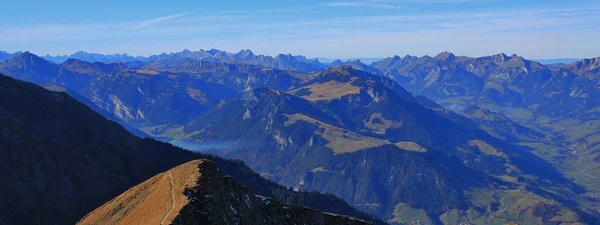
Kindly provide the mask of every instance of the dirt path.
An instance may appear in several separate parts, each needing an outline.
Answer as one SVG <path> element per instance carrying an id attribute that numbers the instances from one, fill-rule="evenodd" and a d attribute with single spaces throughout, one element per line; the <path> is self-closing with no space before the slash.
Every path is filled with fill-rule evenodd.
<path id="1" fill-rule="evenodd" d="M 173 179 L 170 171 L 169 170 L 168 174 L 170 181 L 170 195 L 171 203 L 170 208 L 164 216 L 161 221 L 160 224 L 163 225 L 165 221 L 170 214 L 174 207 L 175 202 L 174 198 L 175 198 L 174 194 Z"/>

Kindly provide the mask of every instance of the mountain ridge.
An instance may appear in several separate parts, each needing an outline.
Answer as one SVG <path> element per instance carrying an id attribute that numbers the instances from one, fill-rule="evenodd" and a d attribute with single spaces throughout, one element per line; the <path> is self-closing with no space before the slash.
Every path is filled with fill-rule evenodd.
<path id="1" fill-rule="evenodd" d="M 42 56 L 47 60 L 60 64 L 71 58 L 78 59 L 89 62 L 118 63 L 148 62 L 167 59 L 188 58 L 199 60 L 246 63 L 287 70 L 293 70 L 301 72 L 313 72 L 320 71 L 329 66 L 340 66 L 341 64 L 335 60 L 330 60 L 323 58 L 325 63 L 319 62 L 318 58 L 308 59 L 301 55 L 281 54 L 273 56 L 263 55 L 256 55 L 249 49 L 243 49 L 236 53 L 227 52 L 215 49 L 193 51 L 185 49 L 179 52 L 164 53 L 147 56 L 131 56 L 125 53 L 121 54 L 109 54 L 89 53 L 84 51 L 80 51 L 67 55 L 52 56 L 48 55 Z M 542 62 L 541 64 L 554 67 L 553 64 L 560 63 L 571 64 L 585 59 L 574 59 L 554 59 L 532 60 Z M 420 59 L 428 59 L 433 57 L 427 56 L 417 57 L 408 55 L 404 57 L 400 57 L 396 56 L 385 58 L 366 58 L 370 66 L 374 66 L 375 63 L 380 63 L 391 59 L 408 57 Z M 467 58 L 482 58 L 487 56 L 476 57 L 456 56 L 450 52 L 442 52 L 432 58 L 444 59 L 444 57 L 464 59 Z M 516 57 L 523 58 L 514 54 L 509 57 L 503 53 L 499 53 L 491 56 L 498 60 L 505 60 Z M 0 56 L 0 62 L 4 60 L 19 54 L 21 52 L 11 53 L 3 52 Z M 371 73 L 378 74 L 378 70 L 370 70 Z M 355 59 L 346 61 L 355 61 Z M 566 67 L 562 65 L 558 67 Z"/>
<path id="2" fill-rule="evenodd" d="M 156 176 L 128 190 L 114 199 L 86 215 L 78 224 L 220 224 L 347 224 L 373 224 L 343 216 L 319 212 L 308 208 L 283 204 L 276 200 L 256 195 L 249 189 L 229 177 L 225 177 L 220 169 L 214 162 L 206 160 L 197 160 L 182 164 Z"/>

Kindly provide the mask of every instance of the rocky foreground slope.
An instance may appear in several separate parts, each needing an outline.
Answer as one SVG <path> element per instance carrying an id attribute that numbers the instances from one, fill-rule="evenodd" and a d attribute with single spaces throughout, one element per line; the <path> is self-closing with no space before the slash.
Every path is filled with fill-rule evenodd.
<path id="1" fill-rule="evenodd" d="M 214 162 L 206 160 L 195 160 L 176 167 L 166 172 L 157 175 L 127 191 L 85 216 L 78 224 L 283 224 L 346 224 L 350 225 L 371 224 L 363 221 L 337 215 L 324 213 L 308 208 L 284 204 L 272 199 L 254 194 L 250 189 L 238 183 L 230 177 L 226 177 Z"/>

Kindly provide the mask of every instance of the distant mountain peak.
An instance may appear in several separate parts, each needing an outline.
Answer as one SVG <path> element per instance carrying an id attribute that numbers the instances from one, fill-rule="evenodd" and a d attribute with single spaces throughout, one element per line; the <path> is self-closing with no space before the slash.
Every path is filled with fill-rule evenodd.
<path id="1" fill-rule="evenodd" d="M 581 74 L 587 71 L 594 70 L 600 68 L 600 57 L 595 57 L 597 58 L 588 58 L 568 64 L 566 67 L 580 74 Z"/>
<path id="2" fill-rule="evenodd" d="M 500 63 L 505 62 L 511 59 L 511 58 L 507 56 L 507 55 L 503 53 L 500 53 L 492 56 L 492 60 L 496 63 Z"/>
<path id="3" fill-rule="evenodd" d="M 518 62 L 524 65 L 525 64 L 529 61 L 524 58 L 515 54 L 514 54 L 512 55 L 511 56 L 509 61 L 516 62 Z"/>
<path id="4" fill-rule="evenodd" d="M 251 59 L 256 56 L 255 55 L 250 49 L 240 50 L 236 55 L 236 58 L 244 60 Z"/>
<path id="5" fill-rule="evenodd" d="M 456 57 L 453 53 L 445 51 L 446 52 L 443 52 L 434 57 L 436 59 L 450 61 L 454 60 Z"/>
<path id="6" fill-rule="evenodd" d="M 389 63 L 392 64 L 397 62 L 403 59 L 401 58 L 403 57 L 401 57 L 397 55 L 392 56 L 394 57 L 389 58 Z"/>
<path id="7" fill-rule="evenodd" d="M 90 64 L 90 62 L 88 62 L 78 59 L 72 58 L 67 59 L 65 62 L 61 63 L 63 64 Z"/>
<path id="8" fill-rule="evenodd" d="M 343 63 L 341 60 L 337 59 L 335 60 L 330 64 L 335 65 L 342 65 Z"/>
<path id="9" fill-rule="evenodd" d="M 38 56 L 28 51 L 25 51 L 20 54 L 22 56 L 27 56 L 32 55 L 37 57 Z"/>
<path id="10" fill-rule="evenodd" d="M 205 51 L 212 55 L 214 55 L 222 51 L 220 51 L 220 50 L 212 48 L 213 49 L 211 49 L 207 51 Z"/>
<path id="11" fill-rule="evenodd" d="M 293 58 L 293 55 L 289 53 L 285 54 L 279 54 L 275 57 L 284 58 Z"/>
<path id="12" fill-rule="evenodd" d="M 322 73 L 323 74 L 336 74 L 340 75 L 349 76 L 355 73 L 360 70 L 357 70 L 351 66 L 347 65 L 342 65 L 344 66 L 341 66 L 329 68 Z"/>
<path id="13" fill-rule="evenodd" d="M 240 50 L 237 54 L 253 54 L 253 52 L 249 49 L 242 49 L 244 50 Z"/>
<path id="14" fill-rule="evenodd" d="M 28 51 L 25 51 L 17 56 L 14 60 L 20 61 L 27 64 L 43 63 L 47 63 L 50 64 L 50 63 L 38 56 Z"/>
<path id="15" fill-rule="evenodd" d="M 275 57 L 274 58 L 274 59 L 281 60 L 285 62 L 290 62 L 288 61 L 296 60 L 296 58 L 292 55 L 288 53 L 289 54 L 279 54 Z"/>
<path id="16" fill-rule="evenodd" d="M 586 64 L 594 64 L 600 62 L 600 57 L 596 57 L 598 58 L 587 58 L 580 61 L 581 63 Z"/>
<path id="17" fill-rule="evenodd" d="M 515 54 L 511 55 L 510 60 L 506 61 L 503 65 L 503 67 L 522 67 L 526 73 L 531 73 L 535 71 L 542 70 L 547 70 L 548 68 L 541 64 L 535 61 L 528 60 L 521 56 L 519 56 Z"/>
<path id="18" fill-rule="evenodd" d="M 359 65 L 363 63 L 359 60 L 361 59 L 356 59 L 354 60 L 349 60 L 345 63 L 348 64 L 359 64 Z"/>
<path id="19" fill-rule="evenodd" d="M 370 66 L 371 67 L 376 70 L 378 70 L 374 68 L 381 67 L 390 67 L 404 60 L 403 58 L 397 55 L 392 56 L 394 57 L 388 57 L 382 60 L 375 62 L 371 63 Z M 381 73 L 381 72 L 379 69 L 378 71 Z M 407 57 L 406 59 L 408 59 Z"/>

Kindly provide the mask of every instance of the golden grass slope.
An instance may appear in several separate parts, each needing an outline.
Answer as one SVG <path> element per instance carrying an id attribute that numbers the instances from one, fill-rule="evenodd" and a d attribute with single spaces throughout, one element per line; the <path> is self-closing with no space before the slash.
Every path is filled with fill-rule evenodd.
<path id="1" fill-rule="evenodd" d="M 399 148 L 410 151 L 421 152 L 427 152 L 427 149 L 418 144 L 414 142 L 398 142 L 394 144 Z"/>
<path id="2" fill-rule="evenodd" d="M 386 140 L 364 136 L 354 132 L 335 126 L 325 123 L 305 115 L 296 113 L 297 114 L 283 114 L 289 119 L 283 124 L 288 126 L 297 122 L 298 121 L 304 121 L 315 125 L 322 129 L 317 129 L 316 133 L 328 141 L 325 147 L 331 148 L 334 153 L 337 154 L 355 152 L 364 149 L 390 144 L 390 142 Z"/>
<path id="3" fill-rule="evenodd" d="M 100 207 L 86 215 L 78 224 L 108 224 L 121 225 L 170 224 L 172 220 L 176 217 L 178 213 L 188 202 L 188 198 L 183 194 L 185 189 L 194 186 L 201 175 L 197 164 L 205 162 L 201 160 L 195 160 L 176 167 L 166 172 L 161 173 L 142 183 L 132 188 Z"/>
<path id="4" fill-rule="evenodd" d="M 482 140 L 470 140 L 468 143 L 469 146 L 473 146 L 477 148 L 483 153 L 489 155 L 491 155 L 501 157 L 507 159 L 508 157 L 507 155 L 493 146 Z"/>
<path id="5" fill-rule="evenodd" d="M 206 160 L 196 160 L 181 165 L 158 175 L 132 188 L 85 216 L 78 224 L 109 224 L 126 225 L 149 224 L 208 224 L 223 225 L 246 224 L 301 224 L 332 225 L 343 224 L 354 225 L 373 224 L 345 216 L 327 213 L 304 207 L 289 205 L 270 198 L 256 195 L 248 188 L 239 184 L 230 177 L 224 175 L 214 162 Z"/>
<path id="6" fill-rule="evenodd" d="M 311 94 L 304 96 L 300 96 L 303 98 L 310 101 L 314 101 L 329 100 L 338 99 L 346 95 L 353 94 L 359 94 L 361 89 L 361 88 L 352 84 L 352 82 L 357 78 L 353 77 L 349 82 L 340 82 L 336 80 L 329 81 L 324 83 L 316 83 L 302 88 L 308 88 Z M 289 92 L 290 93 L 294 93 L 300 89 L 296 89 Z"/>

